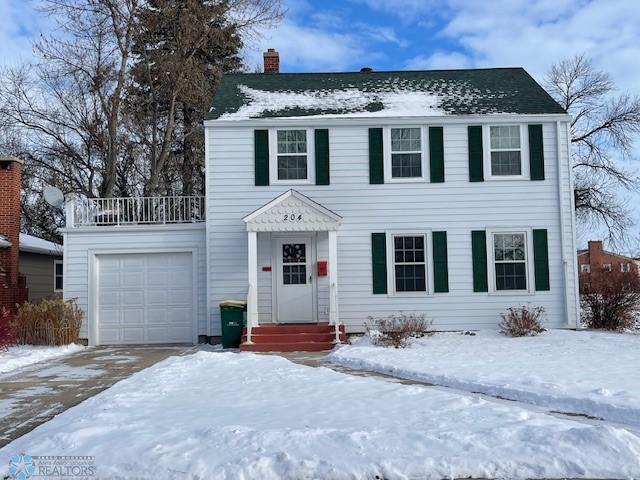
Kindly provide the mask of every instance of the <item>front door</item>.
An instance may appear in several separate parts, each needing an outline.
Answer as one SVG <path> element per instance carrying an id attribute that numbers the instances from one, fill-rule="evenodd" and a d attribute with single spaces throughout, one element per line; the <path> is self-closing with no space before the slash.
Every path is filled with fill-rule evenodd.
<path id="1" fill-rule="evenodd" d="M 309 323 L 314 321 L 313 274 L 313 262 L 312 241 L 311 237 L 297 237 L 293 238 L 279 238 L 276 242 L 276 252 L 277 262 L 276 283 L 277 287 L 276 298 L 276 322 L 281 323 Z"/>

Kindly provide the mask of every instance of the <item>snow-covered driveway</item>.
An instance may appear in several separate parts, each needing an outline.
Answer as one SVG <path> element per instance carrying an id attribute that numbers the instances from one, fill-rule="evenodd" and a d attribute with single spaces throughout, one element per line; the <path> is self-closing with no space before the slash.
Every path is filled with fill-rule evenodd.
<path id="1" fill-rule="evenodd" d="M 364 337 L 354 345 L 343 347 L 331 353 L 327 360 L 349 367 L 390 374 L 396 376 L 525 402 L 565 412 L 586 414 L 638 427 L 640 426 L 640 335 L 597 332 L 552 330 L 536 337 L 509 338 L 492 331 L 479 331 L 475 337 L 458 333 L 441 333 L 415 341 L 408 349 L 398 349 L 375 347 Z"/>
<path id="2" fill-rule="evenodd" d="M 4 351 L 0 349 L 0 376 L 6 375 L 26 366 L 40 362 L 82 351 L 85 347 L 71 343 L 70 345 L 57 347 L 47 346 L 37 346 L 23 345 L 11 347 Z"/>
<path id="3" fill-rule="evenodd" d="M 203 351 L 185 357 L 172 357 L 121 382 L 62 414 L 0 450 L 0 459 L 21 452 L 31 455 L 94 455 L 98 478 L 129 477 L 156 479 L 183 478 L 283 479 L 322 478 L 383 478 L 504 477 L 640 477 L 640 438 L 623 429 L 586 425 L 524 410 L 515 406 L 490 403 L 474 397 L 456 395 L 420 386 L 409 386 L 294 364 L 281 357 Z"/>

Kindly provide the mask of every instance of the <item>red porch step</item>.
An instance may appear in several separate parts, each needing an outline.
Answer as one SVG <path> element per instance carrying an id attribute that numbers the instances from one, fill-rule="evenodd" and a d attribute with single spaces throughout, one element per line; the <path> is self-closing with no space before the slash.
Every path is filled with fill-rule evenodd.
<path id="1" fill-rule="evenodd" d="M 268 352 L 325 351 L 334 348 L 335 330 L 334 326 L 326 324 L 275 324 L 273 325 L 260 325 L 252 329 L 252 344 L 246 344 L 246 327 L 243 331 L 242 342 L 240 346 L 240 351 Z M 340 324 L 340 342 L 346 342 L 346 335 L 344 326 Z"/>

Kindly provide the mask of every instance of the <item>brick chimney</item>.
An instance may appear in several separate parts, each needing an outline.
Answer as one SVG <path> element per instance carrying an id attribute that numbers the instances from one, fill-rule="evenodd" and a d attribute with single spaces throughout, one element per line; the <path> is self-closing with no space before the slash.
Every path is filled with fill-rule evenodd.
<path id="1" fill-rule="evenodd" d="M 279 53 L 273 48 L 268 48 L 268 50 L 263 53 L 264 65 L 264 73 L 279 73 L 280 69 L 280 64 Z"/>
<path id="2" fill-rule="evenodd" d="M 14 157 L 0 157 L 0 235 L 5 238 L 11 245 L 0 249 L 0 306 L 13 310 L 16 302 L 20 300 L 19 265 L 19 239 L 20 217 L 21 212 L 20 203 L 22 164 L 22 160 Z"/>
<path id="3" fill-rule="evenodd" d="M 604 262 L 604 255 L 603 242 L 600 240 L 597 241 L 588 241 L 588 245 L 589 261 L 593 268 L 596 266 L 601 267 Z"/>

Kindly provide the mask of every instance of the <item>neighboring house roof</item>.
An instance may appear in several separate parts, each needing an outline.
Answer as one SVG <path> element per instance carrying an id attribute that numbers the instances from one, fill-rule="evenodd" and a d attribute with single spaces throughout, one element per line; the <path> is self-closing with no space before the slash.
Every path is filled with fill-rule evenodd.
<path id="1" fill-rule="evenodd" d="M 54 255 L 58 256 L 63 254 L 63 250 L 62 245 L 39 238 L 28 234 L 20 233 L 19 240 L 20 244 L 18 249 L 22 252 L 38 253 L 41 254 Z"/>
<path id="2" fill-rule="evenodd" d="M 0 235 L 0 248 L 6 248 L 11 246 L 11 242 L 5 237 L 6 236 Z"/>
<path id="3" fill-rule="evenodd" d="M 425 116 L 491 114 L 566 114 L 565 110 L 522 68 L 495 68 L 489 69 L 336 73 L 280 73 L 224 74 L 219 85 L 207 119 L 240 120 L 252 118 L 275 118 L 323 115 L 344 116 Z"/>
<path id="4" fill-rule="evenodd" d="M 640 261 L 640 258 L 638 258 L 627 256 L 621 254 L 603 250 L 602 252 L 603 254 L 617 257 L 631 261 L 636 262 Z M 580 249 L 577 251 L 577 255 L 580 256 L 590 253 L 588 249 Z"/>

